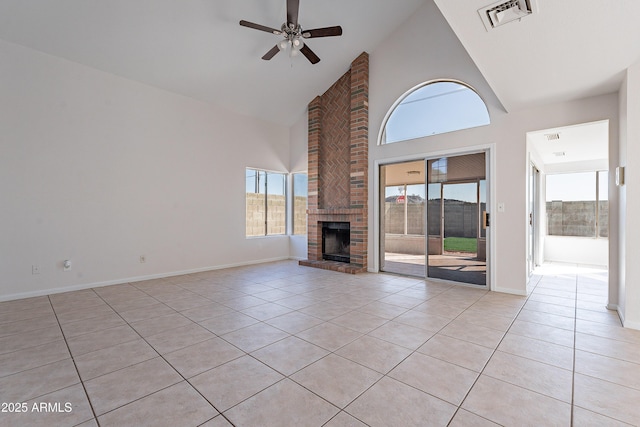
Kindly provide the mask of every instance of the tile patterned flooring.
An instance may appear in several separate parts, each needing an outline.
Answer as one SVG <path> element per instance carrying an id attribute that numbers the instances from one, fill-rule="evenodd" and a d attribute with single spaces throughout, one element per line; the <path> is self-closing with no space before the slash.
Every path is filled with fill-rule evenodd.
<path id="1" fill-rule="evenodd" d="M 386 274 L 349 275 L 299 266 L 294 261 L 287 261 L 118 285 L 0 303 L 0 395 L 4 410 L 26 407 L 26 412 L 0 412 L 0 426 L 330 426 L 592 426 L 640 425 L 640 332 L 622 328 L 616 314 L 606 310 L 606 273 L 586 269 L 554 270 L 553 265 L 532 279 L 528 298 Z"/>

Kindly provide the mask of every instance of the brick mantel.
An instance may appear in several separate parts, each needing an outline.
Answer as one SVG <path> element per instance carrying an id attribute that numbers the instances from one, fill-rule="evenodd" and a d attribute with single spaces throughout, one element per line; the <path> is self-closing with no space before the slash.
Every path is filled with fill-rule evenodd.
<path id="1" fill-rule="evenodd" d="M 308 106 L 308 259 L 300 264 L 354 273 L 367 270 L 368 218 L 368 102 L 369 80 L 369 58 L 367 53 L 363 53 L 351 63 L 350 70 L 337 81 L 321 96 L 316 97 Z M 322 222 L 350 222 L 350 264 L 344 264 L 322 260 Z"/>

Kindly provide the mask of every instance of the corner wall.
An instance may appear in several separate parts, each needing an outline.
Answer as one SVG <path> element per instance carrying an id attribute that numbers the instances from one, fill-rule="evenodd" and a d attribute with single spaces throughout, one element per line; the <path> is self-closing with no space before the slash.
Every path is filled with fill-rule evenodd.
<path id="1" fill-rule="evenodd" d="M 636 238 L 639 234 L 637 218 L 640 218 L 640 175 L 637 168 L 640 163 L 640 62 L 628 68 L 625 80 L 620 90 L 620 140 L 618 166 L 625 167 L 625 184 L 616 188 L 619 200 L 618 225 L 618 252 L 619 266 L 617 270 L 618 276 L 618 310 L 623 321 L 624 326 L 640 330 L 640 265 L 635 258 L 640 251 L 640 241 Z"/>
<path id="2" fill-rule="evenodd" d="M 254 167 L 289 172 L 289 129 L 232 113 L 189 98 L 170 93 L 16 45 L 0 41 L 0 144 L 0 193 L 2 197 L 0 208 L 0 300 L 43 294 L 92 286 L 290 257 L 289 236 L 245 239 L 245 167 Z M 72 271 L 63 272 L 62 263 L 66 258 L 72 261 Z M 38 265 L 41 273 L 32 275 L 32 265 Z M 146 263 L 139 263 L 139 255 L 146 255 Z"/>

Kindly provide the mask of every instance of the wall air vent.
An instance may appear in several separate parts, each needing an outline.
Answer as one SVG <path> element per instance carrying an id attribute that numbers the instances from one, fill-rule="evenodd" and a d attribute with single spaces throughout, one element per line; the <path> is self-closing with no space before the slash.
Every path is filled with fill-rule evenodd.
<path id="1" fill-rule="evenodd" d="M 488 32 L 491 29 L 522 18 L 528 16 L 534 12 L 533 4 L 534 0 L 509 0 L 507 1 L 500 1 L 484 7 L 478 10 L 478 12 Z"/>

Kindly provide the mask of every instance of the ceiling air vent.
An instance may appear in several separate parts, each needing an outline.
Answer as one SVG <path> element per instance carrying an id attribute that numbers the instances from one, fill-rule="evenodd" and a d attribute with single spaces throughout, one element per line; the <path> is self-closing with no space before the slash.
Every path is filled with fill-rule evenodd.
<path id="1" fill-rule="evenodd" d="M 491 29 L 522 18 L 527 16 L 533 13 L 533 0 L 511 0 L 507 1 L 503 1 L 491 4 L 478 10 L 478 12 L 488 32 Z"/>

